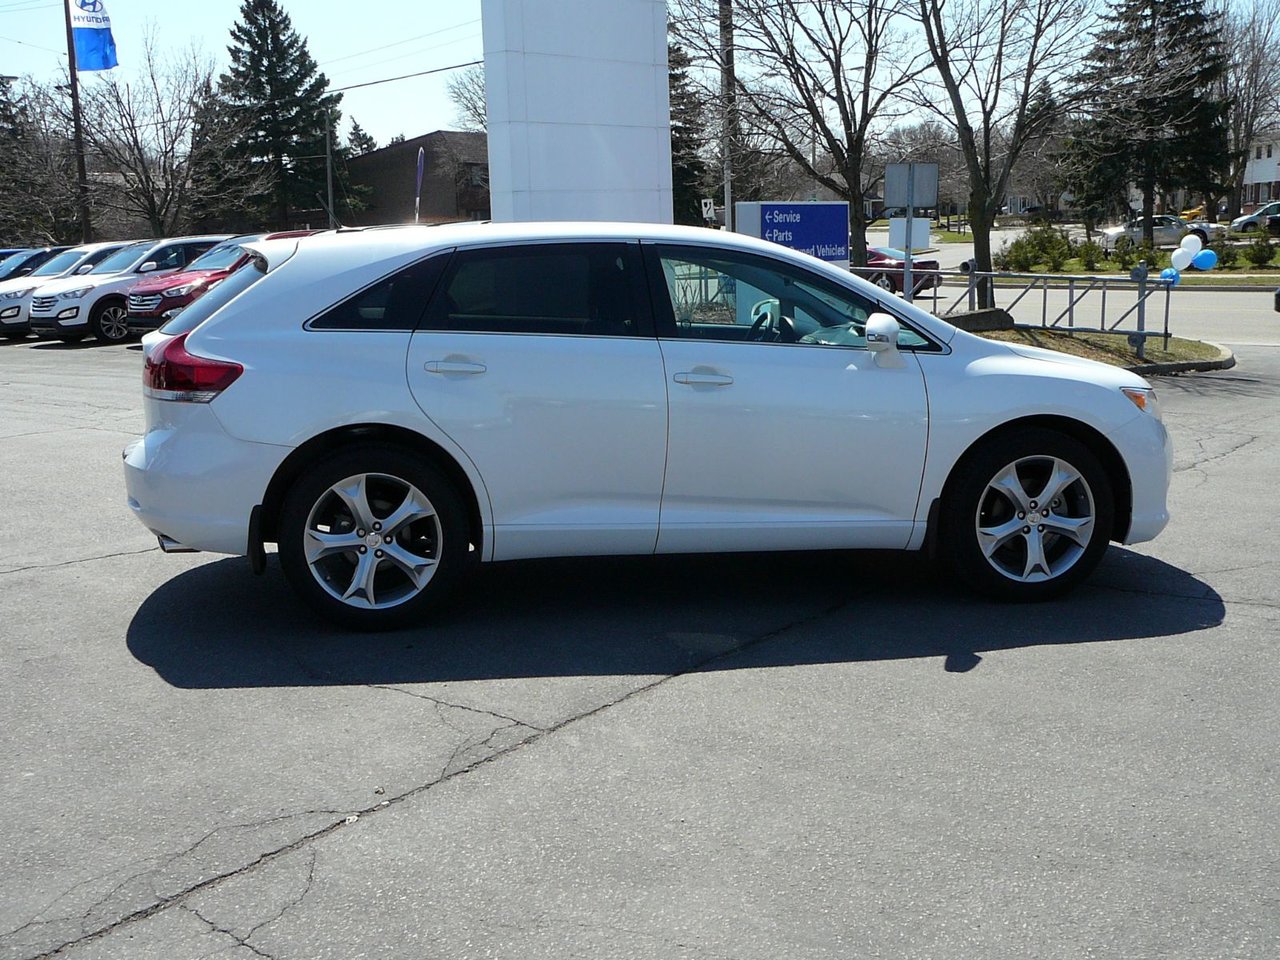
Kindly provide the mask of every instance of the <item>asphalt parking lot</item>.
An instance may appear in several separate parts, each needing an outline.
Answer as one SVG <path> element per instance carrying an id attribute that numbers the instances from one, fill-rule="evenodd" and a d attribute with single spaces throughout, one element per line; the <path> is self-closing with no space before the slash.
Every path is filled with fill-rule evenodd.
<path id="1" fill-rule="evenodd" d="M 380 636 L 349 635 L 319 624 L 295 603 L 274 563 L 256 579 L 243 558 L 162 555 L 124 505 L 119 449 L 141 429 L 139 351 L 30 341 L 0 346 L 0 466 L 11 493 L 0 516 L 0 637 L 6 657 L 0 737 L 0 958 L 437 958 L 492 957 L 1275 958 L 1280 952 L 1276 646 L 1280 620 L 1274 479 L 1280 466 L 1280 346 L 1241 346 L 1235 370 L 1156 380 L 1177 450 L 1170 528 L 1154 543 L 1111 550 L 1091 582 L 1069 598 L 1036 607 L 999 606 L 964 595 L 917 557 L 864 553 L 523 562 L 486 568 L 455 607 L 429 628 Z"/>

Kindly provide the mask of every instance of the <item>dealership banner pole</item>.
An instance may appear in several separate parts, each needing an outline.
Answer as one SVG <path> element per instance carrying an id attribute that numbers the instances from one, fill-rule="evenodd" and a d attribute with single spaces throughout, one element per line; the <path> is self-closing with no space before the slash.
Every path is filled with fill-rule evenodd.
<path id="1" fill-rule="evenodd" d="M 70 5 L 73 0 L 65 0 L 64 7 L 68 61 L 68 71 L 73 123 L 73 148 L 76 160 L 77 180 L 77 201 L 82 243 L 89 243 L 92 238 L 92 233 L 88 197 L 87 173 L 84 144 L 81 110 L 77 78 L 78 65 L 74 40 Z"/>

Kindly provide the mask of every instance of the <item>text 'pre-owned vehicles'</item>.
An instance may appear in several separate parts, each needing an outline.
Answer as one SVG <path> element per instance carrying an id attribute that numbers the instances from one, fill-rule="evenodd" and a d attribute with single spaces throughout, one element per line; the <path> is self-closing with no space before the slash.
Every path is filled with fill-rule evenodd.
<path id="1" fill-rule="evenodd" d="M 220 241 L 227 239 L 226 235 L 138 241 L 122 248 L 96 265 L 87 273 L 47 283 L 33 296 L 29 313 L 31 331 L 70 342 L 81 340 L 90 333 L 102 343 L 119 343 L 129 338 L 125 294 L 144 274 L 174 273 Z"/>
<path id="2" fill-rule="evenodd" d="M 146 433 L 123 452 L 129 506 L 165 547 L 249 555 L 256 571 L 265 568 L 264 543 L 277 543 L 281 567 L 296 590 L 323 613 L 355 627 L 383 629 L 430 612 L 475 562 L 551 556 L 836 548 L 936 548 L 963 582 L 996 596 L 1029 601 L 1056 595 L 1089 575 L 1110 542 L 1150 540 L 1165 526 L 1171 452 L 1154 393 L 1144 380 L 1118 368 L 971 336 L 833 265 L 762 241 L 703 229 L 647 225 L 556 223 L 364 229 L 252 244 L 255 259 L 144 341 Z"/>
<path id="3" fill-rule="evenodd" d="M 25 337 L 30 331 L 28 312 L 33 294 L 43 285 L 56 279 L 86 273 L 102 260 L 126 244 L 122 242 L 102 242 L 71 248 L 58 253 L 24 276 L 0 281 L 0 336 L 11 339 Z"/>
<path id="4" fill-rule="evenodd" d="M 306 236 L 314 231 L 303 230 L 266 234 L 252 234 L 230 238 L 211 248 L 192 261 L 181 272 L 143 279 L 127 290 L 127 328 L 131 334 L 140 334 L 157 328 L 207 292 L 249 260 L 251 254 L 243 248 L 243 244 L 257 240 Z"/>

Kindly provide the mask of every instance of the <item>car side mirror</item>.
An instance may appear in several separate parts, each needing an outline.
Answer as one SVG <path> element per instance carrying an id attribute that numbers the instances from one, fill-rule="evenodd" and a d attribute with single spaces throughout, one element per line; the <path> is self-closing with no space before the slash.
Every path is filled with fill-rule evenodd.
<path id="1" fill-rule="evenodd" d="M 870 315 L 865 325 L 865 336 L 867 349 L 872 352 L 877 366 L 888 368 L 899 368 L 905 366 L 905 362 L 902 358 L 897 347 L 900 330 L 899 322 L 888 313 L 878 312 Z"/>
<path id="2" fill-rule="evenodd" d="M 94 264 L 83 264 L 75 270 L 75 275 L 81 275 L 89 273 L 93 268 Z"/>
<path id="3" fill-rule="evenodd" d="M 158 264 L 154 261 L 146 261 L 138 269 L 138 273 L 145 273 L 152 272 L 158 269 Z"/>

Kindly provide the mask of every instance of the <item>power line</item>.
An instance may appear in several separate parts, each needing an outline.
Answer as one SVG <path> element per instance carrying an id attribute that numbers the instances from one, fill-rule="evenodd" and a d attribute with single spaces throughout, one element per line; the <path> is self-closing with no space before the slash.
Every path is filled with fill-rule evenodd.
<path id="1" fill-rule="evenodd" d="M 7 37 L 0 37 L 0 40 L 20 45 L 29 47 L 61 56 L 66 57 L 65 51 L 60 51 Z"/>
<path id="2" fill-rule="evenodd" d="M 364 71 L 402 59 L 413 57 L 418 57 L 428 52 L 478 38 L 481 34 L 472 34 L 438 44 L 434 44 L 427 47 L 390 57 L 382 58 L 376 63 L 365 65 L 354 65 L 335 72 L 335 76 Z"/>
<path id="3" fill-rule="evenodd" d="M 446 66 L 404 75 L 350 85 L 326 91 L 326 93 L 339 93 L 355 89 L 377 85 L 400 80 L 424 76 L 463 68 L 471 66 L 483 64 L 483 58 L 463 63 Z"/>
<path id="4" fill-rule="evenodd" d="M 479 17 L 465 22 L 436 30 L 403 40 L 331 59 L 318 64 L 321 67 L 362 56 L 372 53 L 413 42 L 453 30 L 472 25 L 479 22 Z"/>

